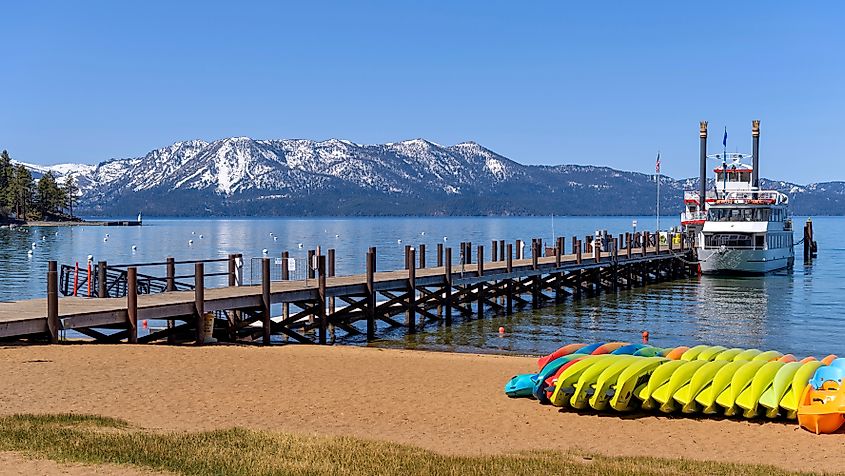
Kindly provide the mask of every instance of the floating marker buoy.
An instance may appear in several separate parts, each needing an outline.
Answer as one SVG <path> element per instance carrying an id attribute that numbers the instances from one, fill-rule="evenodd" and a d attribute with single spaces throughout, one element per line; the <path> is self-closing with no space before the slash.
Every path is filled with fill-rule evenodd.
<path id="1" fill-rule="evenodd" d="M 31 248 L 34 249 L 38 246 L 37 245 L 36 243 L 32 243 Z"/>
<path id="2" fill-rule="evenodd" d="M 111 235 L 108 233 L 106 233 L 105 236 L 108 237 Z"/>
<path id="3" fill-rule="evenodd" d="M 142 328 L 147 329 L 148 327 L 148 322 L 145 318 L 143 321 L 142 319 Z"/>
<path id="4" fill-rule="evenodd" d="M 401 244 L 402 242 L 401 238 L 400 240 L 399 238 L 397 241 L 398 244 Z"/>
<path id="5" fill-rule="evenodd" d="M 201 233 L 199 236 L 199 239 L 203 239 L 204 237 Z"/>
<path id="6" fill-rule="evenodd" d="M 425 235 L 425 231 L 422 231 L 421 234 L 422 235 L 424 236 Z"/>
<path id="7" fill-rule="evenodd" d="M 33 251 L 32 250 L 28 250 L 27 253 L 28 256 L 32 256 L 33 255 Z"/>
<path id="8" fill-rule="evenodd" d="M 42 241 L 46 241 L 46 236 L 42 236 Z"/>
<path id="9" fill-rule="evenodd" d="M 303 243 L 298 243 L 298 248 L 301 248 L 299 249 L 303 248 Z"/>
<path id="10" fill-rule="evenodd" d="M 265 255 L 269 254 L 268 253 L 268 251 L 266 248 L 262 250 L 262 254 Z"/>
<path id="11" fill-rule="evenodd" d="M 108 237 L 105 237 L 104 236 L 103 241 L 106 242 L 108 241 Z"/>
<path id="12" fill-rule="evenodd" d="M 643 344 L 648 344 L 649 337 L 649 333 L 647 330 L 642 332 L 642 340 Z"/>
<path id="13" fill-rule="evenodd" d="M 498 330 L 499 334 L 501 335 L 505 334 L 505 328 L 502 326 L 500 326 Z"/>
<path id="14" fill-rule="evenodd" d="M 339 238 L 339 234 L 337 234 L 336 233 L 335 238 Z"/>
<path id="15" fill-rule="evenodd" d="M 135 251 L 137 250 L 137 246 L 136 245 L 132 245 L 131 249 L 133 250 L 131 251 Z"/>
<path id="16" fill-rule="evenodd" d="M 193 240 L 191 239 L 192 240 L 188 240 L 188 244 L 190 247 L 193 243 Z"/>
<path id="17" fill-rule="evenodd" d="M 443 239 L 444 242 L 447 241 L 447 236 L 444 236 Z"/>
<path id="18" fill-rule="evenodd" d="M 195 231 L 190 232 L 193 234 L 191 235 L 195 235 L 196 234 Z"/>
<path id="19" fill-rule="evenodd" d="M 275 241 L 277 241 L 278 237 L 274 236 L 273 239 Z"/>

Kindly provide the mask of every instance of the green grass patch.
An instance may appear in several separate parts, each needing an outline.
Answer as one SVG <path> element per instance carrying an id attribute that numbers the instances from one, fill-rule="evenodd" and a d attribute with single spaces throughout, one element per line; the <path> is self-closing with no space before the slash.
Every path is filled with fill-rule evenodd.
<path id="1" fill-rule="evenodd" d="M 120 420 L 96 416 L 60 414 L 56 415 L 18 415 L 0 418 L 0 451 L 15 451 L 31 457 L 78 463 L 132 465 L 147 469 L 187 475 L 406 475 L 417 474 L 440 475 L 500 474 L 537 476 L 550 474 L 571 475 L 675 475 L 708 474 L 775 476 L 793 474 L 773 467 L 641 457 L 608 457 L 571 452 L 538 452 L 503 455 L 469 457 L 444 455 L 410 446 L 345 437 L 316 437 L 236 428 L 202 432 L 158 432 L 135 428 Z"/>

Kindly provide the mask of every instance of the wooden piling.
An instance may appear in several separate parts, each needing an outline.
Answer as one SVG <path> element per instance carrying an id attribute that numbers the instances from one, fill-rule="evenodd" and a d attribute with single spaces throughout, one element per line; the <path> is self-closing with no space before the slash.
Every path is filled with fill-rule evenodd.
<path id="1" fill-rule="evenodd" d="M 505 261 L 505 252 L 506 248 L 505 244 L 505 240 L 499 240 L 499 253 L 500 261 Z"/>
<path id="2" fill-rule="evenodd" d="M 313 250 L 308 250 L 306 258 L 307 260 L 306 266 L 307 272 L 307 279 L 314 279 L 315 277 L 314 261 L 315 251 Z"/>
<path id="3" fill-rule="evenodd" d="M 326 307 L 326 257 L 320 254 L 317 258 L 318 288 L 317 314 L 320 321 L 319 324 L 319 344 L 326 344 L 327 340 L 328 325 Z"/>
<path id="4" fill-rule="evenodd" d="M 480 281 L 477 285 L 477 313 L 479 318 L 483 318 L 484 314 L 484 282 Z M 484 249 L 483 245 L 477 245 L 477 268 L 479 277 L 484 277 Z M 495 250 L 495 243 L 494 248 Z"/>
<path id="5" fill-rule="evenodd" d="M 416 333 L 416 285 L 415 280 L 416 276 L 415 257 L 415 250 L 410 247 L 409 252 L 408 284 L 407 299 L 406 325 L 408 326 L 408 333 Z"/>
<path id="6" fill-rule="evenodd" d="M 108 266 L 106 261 L 99 261 L 97 265 L 97 275 L 98 287 L 97 296 L 101 298 L 108 297 L 107 276 L 107 270 Z"/>
<path id="7" fill-rule="evenodd" d="M 405 245 L 404 248 L 404 252 L 405 270 L 410 269 L 410 262 L 409 264 L 410 256 L 410 251 L 412 247 L 409 245 Z"/>
<path id="8" fill-rule="evenodd" d="M 582 262 L 582 243 L 581 241 L 576 239 L 574 243 L 575 244 L 576 264 L 581 264 Z"/>
<path id="9" fill-rule="evenodd" d="M 513 313 L 513 279 L 509 278 L 507 282 L 506 299 L 506 313 L 509 315 Z M 513 271 L 513 245 L 509 243 L 507 245 L 506 263 L 506 267 L 508 275 L 511 275 Z"/>
<path id="10" fill-rule="evenodd" d="M 261 287 L 262 291 L 261 298 L 262 337 L 262 341 L 263 345 L 270 345 L 271 341 L 271 306 L 270 287 L 271 285 L 270 260 L 267 256 L 261 259 L 261 274 L 262 272 Z"/>
<path id="11" fill-rule="evenodd" d="M 195 263 L 194 288 L 195 299 L 194 308 L 195 331 L 197 345 L 201 345 L 202 343 L 204 319 L 204 263 L 200 262 Z"/>
<path id="12" fill-rule="evenodd" d="M 166 291 L 171 292 L 176 290 L 175 283 L 175 259 L 169 255 L 166 259 Z"/>
<path id="13" fill-rule="evenodd" d="M 515 243 L 516 253 L 516 260 L 520 260 L 524 259 L 524 254 L 523 250 L 524 248 L 522 240 L 518 239 L 517 239 Z"/>
<path id="14" fill-rule="evenodd" d="M 556 241 L 555 256 L 556 260 L 555 261 L 556 268 L 561 268 L 562 256 L 564 253 L 564 245 L 565 245 L 563 237 L 558 237 Z"/>
<path id="15" fill-rule="evenodd" d="M 443 265 L 443 257 L 444 247 L 443 243 L 438 243 L 437 246 L 436 251 L 437 267 L 442 267 Z"/>
<path id="16" fill-rule="evenodd" d="M 491 245 L 491 262 L 497 262 L 498 260 L 498 244 L 496 240 L 492 240 Z"/>
<path id="17" fill-rule="evenodd" d="M 466 258 L 465 263 L 468 264 L 472 264 L 472 259 L 473 261 L 472 254 L 472 243 L 470 242 L 466 242 L 465 247 L 466 245 L 466 250 L 465 254 Z"/>
<path id="18" fill-rule="evenodd" d="M 50 341 L 52 343 L 58 343 L 59 332 L 60 324 L 58 314 L 58 279 L 57 262 L 53 260 L 48 261 L 47 282 L 47 324 Z"/>
<path id="19" fill-rule="evenodd" d="M 138 341 L 137 318 L 137 268 L 133 266 L 127 268 L 127 322 L 129 334 L 128 337 L 128 342 L 135 345 Z"/>
<path id="20" fill-rule="evenodd" d="M 419 268 L 422 269 L 426 268 L 426 245 L 424 244 L 420 244 L 419 247 Z"/>
<path id="21" fill-rule="evenodd" d="M 444 300 L 444 309 L 445 321 L 447 325 L 451 325 L 452 315 L 452 290 L 453 286 L 452 281 L 452 251 L 450 247 L 445 248 L 445 260 L 444 264 L 445 266 L 444 273 L 446 282 Z"/>
<path id="22" fill-rule="evenodd" d="M 329 249 L 327 256 L 327 277 L 335 277 L 335 249 Z M 329 315 L 334 315 L 336 307 L 336 302 L 334 297 L 328 297 L 329 305 L 329 310 L 328 308 Z M 330 330 L 332 335 L 332 339 L 334 340 L 334 330 L 333 326 L 330 326 Z"/>
<path id="23" fill-rule="evenodd" d="M 366 275 L 367 303 L 365 313 L 366 313 L 367 341 L 375 339 L 376 324 L 375 326 L 376 300 L 376 293 L 374 284 L 375 260 L 375 254 L 372 248 L 367 252 L 366 259 Z"/>
<path id="24" fill-rule="evenodd" d="M 647 254 L 647 250 L 649 239 L 648 234 L 649 236 L 649 232 L 646 231 L 642 233 L 641 242 L 641 254 L 644 258 Z"/>

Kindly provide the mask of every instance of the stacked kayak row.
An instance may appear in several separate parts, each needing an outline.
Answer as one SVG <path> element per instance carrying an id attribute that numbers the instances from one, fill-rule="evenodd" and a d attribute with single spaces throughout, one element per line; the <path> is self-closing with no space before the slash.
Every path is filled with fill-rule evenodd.
<path id="1" fill-rule="evenodd" d="M 555 406 L 585 409 L 627 411 L 637 409 L 689 413 L 720 414 L 750 418 L 761 416 L 795 418 L 799 415 L 799 407 L 813 405 L 811 391 L 839 392 L 845 413 L 845 388 L 840 389 L 840 382 L 845 376 L 845 360 L 832 355 L 819 360 L 811 356 L 800 361 L 792 355 L 778 352 L 704 345 L 663 349 L 642 344 L 613 343 L 569 344 L 538 360 L 539 372 L 514 376 L 505 386 L 505 393 L 512 397 L 532 397 Z M 818 380 L 816 390 L 809 384 L 812 378 Z M 832 418 L 827 420 L 828 427 L 834 423 Z"/>

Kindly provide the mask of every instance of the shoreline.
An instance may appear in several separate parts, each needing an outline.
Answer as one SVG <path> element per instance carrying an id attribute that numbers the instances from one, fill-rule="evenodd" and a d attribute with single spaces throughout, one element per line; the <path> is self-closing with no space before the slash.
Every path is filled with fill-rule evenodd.
<path id="1" fill-rule="evenodd" d="M 5 227 L 11 227 L 13 224 L 15 228 L 29 227 L 66 227 L 89 226 L 141 226 L 143 223 L 133 220 L 119 220 L 117 221 L 32 221 L 24 222 L 4 223 L 0 226 Z"/>
<path id="2" fill-rule="evenodd" d="M 510 454 L 533 450 L 580 451 L 611 456 L 644 456 L 773 465 L 790 470 L 839 471 L 835 456 L 842 450 L 841 435 L 816 436 L 800 429 L 795 423 L 741 421 L 725 419 L 675 417 L 670 415 L 575 413 L 524 399 L 510 399 L 503 394 L 503 385 L 512 375 L 536 369 L 535 358 L 484 354 L 464 354 L 358 347 L 285 346 L 268 348 L 241 346 L 179 347 L 111 345 L 60 346 L 13 346 L 0 348 L 0 362 L 6 375 L 0 383 L 0 414 L 86 413 L 124 419 L 135 425 L 152 430 L 208 430 L 238 427 L 323 436 L 348 436 L 407 444 L 451 455 Z"/>

